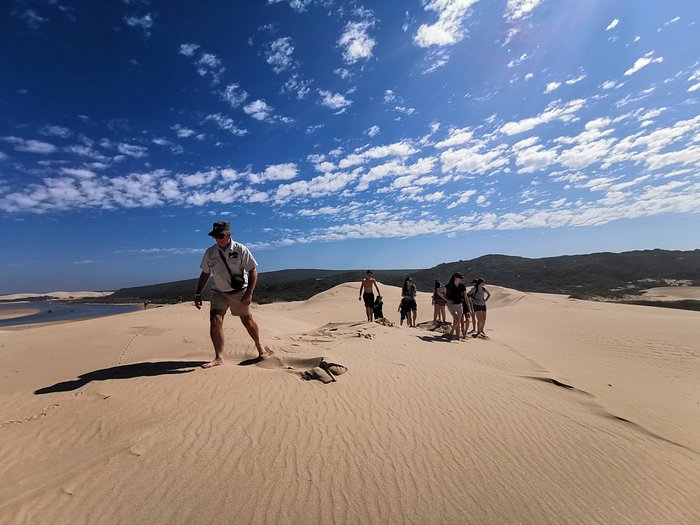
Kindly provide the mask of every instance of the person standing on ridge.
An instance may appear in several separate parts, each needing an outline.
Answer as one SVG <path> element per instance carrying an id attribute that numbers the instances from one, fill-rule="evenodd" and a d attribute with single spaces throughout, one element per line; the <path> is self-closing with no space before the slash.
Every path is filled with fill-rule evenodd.
<path id="1" fill-rule="evenodd" d="M 373 312 L 375 304 L 374 303 L 375 300 L 373 290 L 373 286 L 377 291 L 377 295 L 381 297 L 381 294 L 376 281 L 373 276 L 373 270 L 367 270 L 366 276 L 361 283 L 359 292 L 360 292 L 359 300 L 363 300 L 366 312 L 367 319 L 368 323 L 373 321 Z"/>
<path id="2" fill-rule="evenodd" d="M 257 262 L 247 247 L 231 239 L 230 223 L 226 221 L 215 221 L 209 235 L 215 239 L 216 243 L 205 251 L 200 266 L 202 270 L 198 281 L 194 303 L 197 310 L 202 308 L 201 292 L 211 276 L 213 280 L 210 307 L 210 336 L 215 350 L 215 359 L 201 366 L 206 369 L 223 364 L 224 335 L 223 328 L 224 317 L 229 308 L 232 315 L 240 317 L 242 323 L 255 344 L 260 360 L 270 352 L 261 344 L 259 328 L 249 310 L 257 280 Z"/>

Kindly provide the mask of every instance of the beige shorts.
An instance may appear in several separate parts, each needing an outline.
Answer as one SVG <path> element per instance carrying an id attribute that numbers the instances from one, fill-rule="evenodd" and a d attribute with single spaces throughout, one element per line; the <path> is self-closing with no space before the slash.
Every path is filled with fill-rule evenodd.
<path id="1" fill-rule="evenodd" d="M 450 313 L 453 317 L 460 317 L 463 313 L 463 305 L 460 303 L 456 304 L 452 303 L 448 303 L 447 308 Z"/>
<path id="2" fill-rule="evenodd" d="M 224 312 L 230 309 L 232 315 L 237 316 L 250 316 L 249 307 L 241 304 L 241 300 L 246 290 L 243 290 L 232 293 L 224 293 L 213 290 L 210 302 L 210 306 L 211 312 Z"/>

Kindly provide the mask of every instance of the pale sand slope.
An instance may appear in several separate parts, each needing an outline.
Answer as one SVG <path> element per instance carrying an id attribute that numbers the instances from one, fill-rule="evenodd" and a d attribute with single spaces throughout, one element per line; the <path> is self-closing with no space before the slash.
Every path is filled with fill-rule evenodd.
<path id="1" fill-rule="evenodd" d="M 237 320 L 227 319 L 227 365 L 209 370 L 193 368 L 211 357 L 206 310 L 180 305 L 29 330 L 0 333 L 0 523 L 673 523 L 700 523 L 700 313 L 624 305 L 582 302 L 554 295 L 528 294 L 493 287 L 487 329 L 492 339 L 448 343 L 426 331 L 350 321 L 363 318 L 363 306 L 357 299 L 359 282 L 336 287 L 305 302 L 267 305 L 255 308 L 255 316 L 276 356 L 256 366 L 236 366 L 256 352 Z M 284 366 L 311 367 L 321 355 L 350 367 L 335 383 L 303 382 Z M 396 321 L 399 290 L 382 285 L 387 317 Z M 432 316 L 429 295 L 419 295 L 419 322 Z M 543 380 L 549 377 L 576 388 L 567 389 Z"/>
<path id="2" fill-rule="evenodd" d="M 112 294 L 113 292 L 78 291 L 73 292 L 59 291 L 54 292 L 38 293 L 30 293 L 6 295 L 0 295 L 0 301 L 18 301 L 42 297 L 48 297 L 59 300 L 79 299 L 104 297 Z"/>
<path id="3" fill-rule="evenodd" d="M 646 299 L 674 301 L 683 300 L 700 300 L 700 287 L 694 286 L 671 286 L 669 287 L 661 287 L 651 288 L 643 292 L 642 296 Z"/>

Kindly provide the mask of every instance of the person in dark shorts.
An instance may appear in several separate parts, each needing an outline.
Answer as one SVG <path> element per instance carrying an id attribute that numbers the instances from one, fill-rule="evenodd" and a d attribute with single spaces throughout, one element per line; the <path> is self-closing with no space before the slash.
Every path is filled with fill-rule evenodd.
<path id="1" fill-rule="evenodd" d="M 372 270 L 368 270 L 365 278 L 361 283 L 359 291 L 360 295 L 358 299 L 364 301 L 367 319 L 368 323 L 373 321 L 373 313 L 375 300 L 373 290 L 375 288 L 379 297 L 380 293 L 376 280 L 374 279 Z"/>
<path id="2" fill-rule="evenodd" d="M 439 280 L 436 280 L 434 284 L 434 292 L 432 298 L 432 303 L 434 307 L 434 316 L 433 323 L 437 324 L 446 323 L 446 318 L 445 307 L 447 303 L 443 297 L 446 291 L 445 287 L 441 284 Z"/>
<path id="3" fill-rule="evenodd" d="M 472 334 L 474 338 L 479 336 L 486 337 L 484 330 L 486 319 L 486 302 L 490 297 L 489 291 L 483 286 L 486 281 L 482 278 L 478 278 L 471 292 L 473 297 L 472 300 L 477 322 L 476 333 Z"/>
<path id="4" fill-rule="evenodd" d="M 412 279 L 410 276 L 405 279 L 402 289 L 402 306 L 406 312 L 407 326 L 411 327 L 415 327 L 416 323 L 417 307 L 416 299 L 417 291 L 416 287 L 413 283 Z"/>
<path id="5" fill-rule="evenodd" d="M 452 275 L 446 286 L 446 291 L 444 298 L 447 303 L 447 307 L 453 319 L 452 326 L 449 337 L 456 333 L 456 339 L 459 340 L 462 326 L 463 307 L 462 302 L 467 289 L 462 282 L 464 277 L 461 273 L 457 272 Z"/>

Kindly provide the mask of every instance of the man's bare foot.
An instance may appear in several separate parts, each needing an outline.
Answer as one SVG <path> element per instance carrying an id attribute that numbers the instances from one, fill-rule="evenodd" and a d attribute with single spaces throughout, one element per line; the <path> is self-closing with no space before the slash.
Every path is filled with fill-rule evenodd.
<path id="1" fill-rule="evenodd" d="M 263 347 L 262 346 L 257 348 L 258 352 L 258 357 L 259 359 L 263 359 L 267 357 L 272 356 L 273 354 L 272 350 L 268 347 L 267 346 Z"/>
<path id="2" fill-rule="evenodd" d="M 217 358 L 215 359 L 200 366 L 205 369 L 221 365 L 223 365 L 224 362 L 222 358 Z"/>

